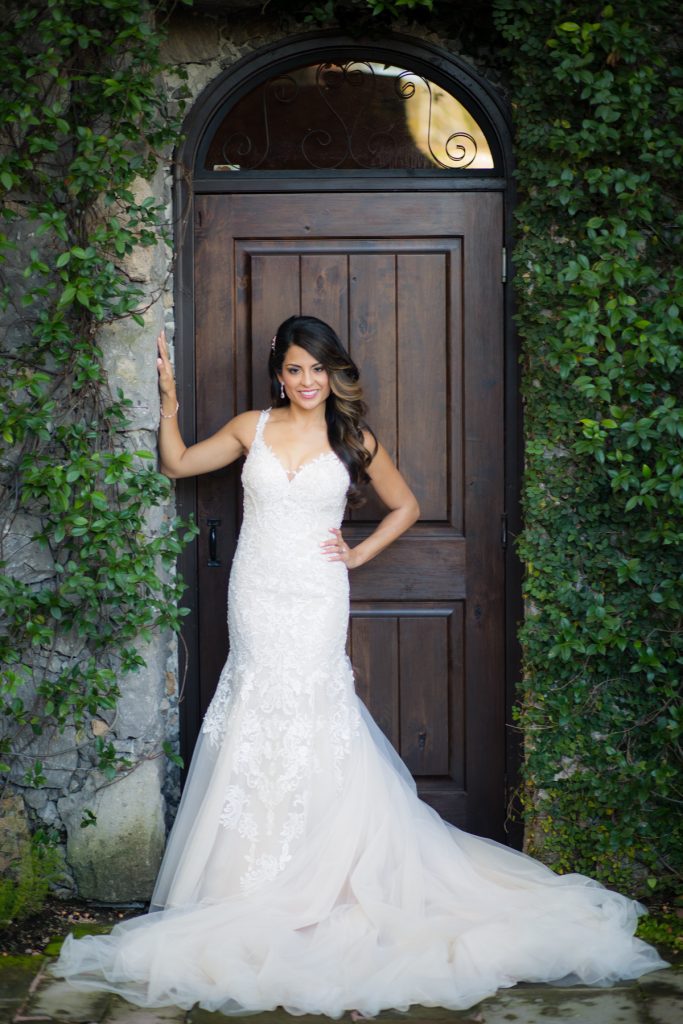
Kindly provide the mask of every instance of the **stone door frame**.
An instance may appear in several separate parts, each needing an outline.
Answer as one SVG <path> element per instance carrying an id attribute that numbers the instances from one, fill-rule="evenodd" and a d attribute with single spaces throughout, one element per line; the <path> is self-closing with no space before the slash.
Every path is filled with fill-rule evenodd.
<path id="1" fill-rule="evenodd" d="M 505 488 L 506 514 L 501 523 L 501 534 L 508 538 L 505 555 L 506 689 L 506 790 L 511 796 L 517 784 L 522 739 L 512 725 L 512 709 L 521 672 L 521 654 L 516 631 L 523 614 L 521 590 L 522 566 L 515 554 L 513 541 L 521 529 L 520 488 L 523 465 L 522 407 L 520 394 L 518 349 L 513 319 L 512 265 L 506 255 L 511 253 L 514 199 L 512 134 L 510 110 L 502 94 L 460 58 L 439 47 L 410 36 L 389 32 L 381 39 L 353 39 L 333 31 L 293 35 L 254 51 L 217 76 L 193 103 L 184 123 L 185 140 L 176 155 L 174 189 L 174 221 L 176 225 L 175 312 L 175 362 L 180 404 L 180 427 L 187 444 L 195 440 L 196 420 L 195 409 L 193 232 L 195 195 L 208 193 L 382 190 L 497 191 L 504 195 L 504 234 L 501 243 L 501 272 L 507 285 L 504 289 L 505 375 Z M 399 171 L 371 171 L 346 177 L 343 182 L 332 172 L 299 171 L 262 172 L 258 176 L 231 174 L 221 178 L 193 173 L 204 135 L 219 111 L 242 97 L 252 86 L 282 70 L 328 57 L 356 59 L 361 55 L 412 69 L 441 84 L 471 110 L 492 144 L 497 171 L 457 176 L 437 172 L 418 178 Z M 181 710 L 181 751 L 188 752 L 188 738 L 196 733 L 200 721 L 196 690 L 198 633 L 196 585 L 199 551 L 196 543 L 184 550 L 177 567 L 188 584 L 183 603 L 190 610 L 184 621 L 179 660 L 180 680 L 184 683 Z M 185 516 L 196 514 L 196 489 L 191 481 L 177 481 L 178 514 Z M 512 826 L 508 835 L 513 846 L 521 844 L 521 826 Z"/>

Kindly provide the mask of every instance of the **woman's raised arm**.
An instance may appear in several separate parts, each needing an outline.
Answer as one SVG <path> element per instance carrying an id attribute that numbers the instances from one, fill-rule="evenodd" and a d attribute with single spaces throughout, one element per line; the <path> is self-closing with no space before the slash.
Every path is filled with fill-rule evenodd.
<path id="1" fill-rule="evenodd" d="M 188 477 L 210 472 L 228 465 L 246 452 L 255 432 L 258 412 L 243 413 L 227 423 L 209 438 L 188 447 L 184 443 L 178 427 L 177 416 L 178 404 L 174 379 L 164 331 L 157 338 L 158 356 L 157 362 L 161 400 L 161 417 L 159 431 L 160 471 L 172 479 Z"/>

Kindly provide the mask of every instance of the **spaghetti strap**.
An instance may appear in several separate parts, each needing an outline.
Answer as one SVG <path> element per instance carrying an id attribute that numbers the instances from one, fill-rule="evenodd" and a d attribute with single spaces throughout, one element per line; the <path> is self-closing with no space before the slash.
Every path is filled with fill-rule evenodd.
<path id="1" fill-rule="evenodd" d="M 257 424 L 251 447 L 252 449 L 258 444 L 263 442 L 263 431 L 271 411 L 271 407 L 261 411 Z"/>

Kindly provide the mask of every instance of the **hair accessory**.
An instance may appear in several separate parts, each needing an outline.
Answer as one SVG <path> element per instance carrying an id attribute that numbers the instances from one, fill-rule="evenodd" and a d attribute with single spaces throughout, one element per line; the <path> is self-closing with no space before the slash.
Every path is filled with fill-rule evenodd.
<path id="1" fill-rule="evenodd" d="M 277 335 L 274 335 L 271 341 L 271 351 L 274 351 L 276 346 Z"/>
<path id="2" fill-rule="evenodd" d="M 281 381 L 280 386 L 280 398 L 283 399 L 285 398 L 285 390 L 284 385 Z"/>
<path id="3" fill-rule="evenodd" d="M 179 410 L 179 402 L 177 399 L 176 403 L 176 407 L 174 411 L 170 414 L 166 414 L 163 412 L 163 408 L 160 408 L 160 415 L 162 419 L 169 419 L 174 418 L 177 414 Z"/>

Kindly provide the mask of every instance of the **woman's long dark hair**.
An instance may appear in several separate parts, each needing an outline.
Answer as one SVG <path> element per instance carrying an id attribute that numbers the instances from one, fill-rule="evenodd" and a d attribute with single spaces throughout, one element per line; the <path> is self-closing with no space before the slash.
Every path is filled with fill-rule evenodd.
<path id="1" fill-rule="evenodd" d="M 367 469 L 378 447 L 375 437 L 375 451 L 369 452 L 364 444 L 363 429 L 369 430 L 365 422 L 366 406 L 363 400 L 358 370 L 336 333 L 327 323 L 313 316 L 292 316 L 283 322 L 277 330 L 271 350 L 268 367 L 271 381 L 272 406 L 279 407 L 289 405 L 289 398 L 280 398 L 280 384 L 277 374 L 281 373 L 286 353 L 292 344 L 300 346 L 325 368 L 328 375 L 331 392 L 326 402 L 325 411 L 328 439 L 331 447 L 348 470 L 351 482 L 348 494 L 348 502 L 353 508 L 363 503 L 360 485 L 369 482 Z"/>

